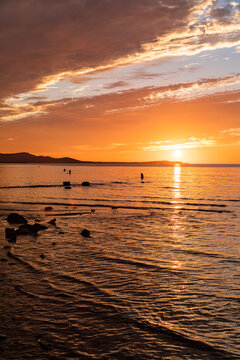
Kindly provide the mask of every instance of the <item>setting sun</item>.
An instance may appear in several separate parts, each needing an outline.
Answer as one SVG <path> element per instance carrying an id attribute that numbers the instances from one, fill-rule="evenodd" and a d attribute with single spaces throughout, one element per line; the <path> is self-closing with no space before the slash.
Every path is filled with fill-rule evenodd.
<path id="1" fill-rule="evenodd" d="M 173 151 L 173 155 L 174 157 L 179 159 L 180 158 L 182 157 L 182 151 L 178 149 Z"/>

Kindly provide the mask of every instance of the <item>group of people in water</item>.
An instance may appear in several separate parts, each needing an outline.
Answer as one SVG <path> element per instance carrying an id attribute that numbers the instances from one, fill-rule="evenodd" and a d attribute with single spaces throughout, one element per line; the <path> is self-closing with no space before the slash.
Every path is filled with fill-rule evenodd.
<path id="1" fill-rule="evenodd" d="M 63 171 L 70 175 L 71 175 L 71 169 L 67 170 L 66 171 L 65 167 Z M 143 182 L 144 178 L 144 174 L 142 172 L 140 176 L 141 176 L 141 182 Z"/>

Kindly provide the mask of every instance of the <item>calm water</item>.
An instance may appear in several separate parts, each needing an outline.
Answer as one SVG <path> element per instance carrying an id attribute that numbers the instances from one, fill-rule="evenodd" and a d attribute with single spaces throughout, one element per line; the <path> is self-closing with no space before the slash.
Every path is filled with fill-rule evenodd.
<path id="1" fill-rule="evenodd" d="M 240 359 L 240 305 L 240 230 L 240 168 L 234 168 L 128 167 L 71 166 L 72 174 L 68 175 L 62 170 L 70 166 L 26 165 L 0 165 L 0 187 L 1 283 L 2 287 L 0 337 L 0 358 L 17 360 L 38 359 L 158 359 L 168 360 L 197 359 Z M 50 225 L 36 237 L 28 236 L 19 236 L 16 243 L 10 243 L 5 239 L 4 230 L 8 225 L 5 216 L 14 211 L 23 214 L 32 224 L 37 220 L 44 224 L 56 216 L 56 226 Z M 83 228 L 90 229 L 91 238 L 83 238 L 80 234 Z M 58 185 L 69 179 L 73 185 L 70 190 Z M 90 181 L 91 187 L 81 187 L 82 181 Z M 140 181 L 140 172 L 145 174 L 144 183 Z M 47 205 L 54 209 L 49 213 L 44 210 Z"/>

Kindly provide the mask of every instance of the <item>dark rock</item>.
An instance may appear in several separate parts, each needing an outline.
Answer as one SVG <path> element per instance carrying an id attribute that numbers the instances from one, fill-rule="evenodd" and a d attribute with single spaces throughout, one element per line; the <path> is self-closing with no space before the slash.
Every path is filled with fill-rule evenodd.
<path id="1" fill-rule="evenodd" d="M 90 231 L 86 229 L 83 229 L 81 233 L 82 236 L 88 238 L 86 237 L 90 237 Z"/>
<path id="2" fill-rule="evenodd" d="M 7 337 L 5 334 L 4 334 L 0 334 L 0 341 L 2 341 L 8 338 Z"/>
<path id="3" fill-rule="evenodd" d="M 56 218 L 53 219 L 48 222 L 48 223 L 52 225 L 56 225 Z"/>
<path id="4" fill-rule="evenodd" d="M 56 246 L 56 242 L 52 242 L 53 247 L 55 244 Z"/>
<path id="5" fill-rule="evenodd" d="M 38 231 L 47 229 L 47 226 L 37 223 L 36 223 L 32 225 L 32 228 L 35 230 L 33 231 Z"/>
<path id="6" fill-rule="evenodd" d="M 90 186 L 90 183 L 88 181 L 84 181 L 84 183 L 83 181 L 81 185 L 84 186 Z"/>
<path id="7" fill-rule="evenodd" d="M 63 184 L 63 186 L 67 187 L 70 186 L 71 186 L 71 185 L 70 181 L 64 181 Z"/>
<path id="8" fill-rule="evenodd" d="M 21 225 L 20 225 L 18 229 L 15 232 L 17 236 L 20 235 L 35 235 L 41 230 L 47 229 L 47 226 L 36 223 L 32 225 L 29 224 Z"/>
<path id="9" fill-rule="evenodd" d="M 71 186 L 65 186 L 65 189 L 71 189 Z"/>
<path id="10" fill-rule="evenodd" d="M 91 213 L 94 213 L 95 211 L 95 209 L 91 209 Z"/>
<path id="11" fill-rule="evenodd" d="M 46 211 L 50 211 L 54 209 L 50 206 L 46 206 L 48 207 L 45 207 L 44 211 L 45 210 Z"/>
<path id="12" fill-rule="evenodd" d="M 64 234 L 64 232 L 63 231 L 59 231 L 59 234 Z"/>
<path id="13" fill-rule="evenodd" d="M 0 258 L 1 263 L 2 262 L 4 262 L 9 261 L 5 258 Z"/>
<path id="14" fill-rule="evenodd" d="M 17 213 L 12 213 L 8 215 L 7 220 L 10 224 L 25 224 L 29 222 L 21 215 Z"/>
<path id="15" fill-rule="evenodd" d="M 43 255 L 42 253 L 40 256 L 41 259 L 44 259 L 45 257 L 44 253 Z"/>
<path id="16" fill-rule="evenodd" d="M 5 228 L 5 235 L 6 239 L 7 239 L 11 242 L 15 242 L 16 240 L 16 233 L 14 229 L 12 228 Z"/>

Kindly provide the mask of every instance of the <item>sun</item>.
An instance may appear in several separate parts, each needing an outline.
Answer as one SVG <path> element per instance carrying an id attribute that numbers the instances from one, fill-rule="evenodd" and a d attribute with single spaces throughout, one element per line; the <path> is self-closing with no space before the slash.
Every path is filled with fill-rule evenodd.
<path id="1" fill-rule="evenodd" d="M 178 149 L 177 149 L 173 151 L 173 155 L 175 159 L 176 157 L 178 159 L 182 157 L 182 151 Z"/>

